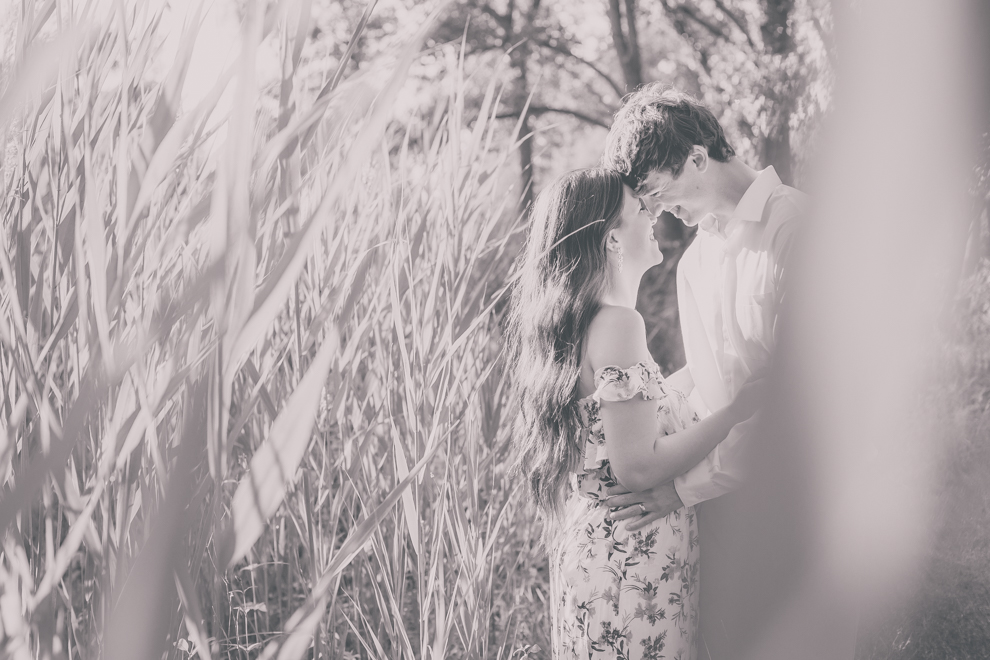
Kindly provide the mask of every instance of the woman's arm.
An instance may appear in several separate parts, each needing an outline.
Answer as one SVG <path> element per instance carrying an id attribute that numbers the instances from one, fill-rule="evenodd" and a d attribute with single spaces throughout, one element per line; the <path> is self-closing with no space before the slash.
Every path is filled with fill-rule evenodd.
<path id="1" fill-rule="evenodd" d="M 661 437 L 657 413 L 658 402 L 636 396 L 626 401 L 601 401 L 601 412 L 609 461 L 616 477 L 623 486 L 635 491 L 648 489 L 672 479 L 694 466 L 728 435 L 729 430 L 751 414 L 751 397 L 745 397 L 716 412 L 685 430 Z M 602 310 L 589 330 L 588 358 L 594 371 L 610 365 L 626 368 L 651 358 L 646 343 L 645 323 L 636 311 L 628 308 L 611 307 Z"/>
<path id="2" fill-rule="evenodd" d="M 661 436 L 656 416 L 657 402 L 638 398 L 621 402 L 602 402 L 601 412 L 609 458 L 615 476 L 622 485 L 633 491 L 646 490 L 673 479 L 697 464 L 727 436 L 732 427 L 745 419 L 731 405 L 719 410 L 686 429 L 669 435 Z"/>

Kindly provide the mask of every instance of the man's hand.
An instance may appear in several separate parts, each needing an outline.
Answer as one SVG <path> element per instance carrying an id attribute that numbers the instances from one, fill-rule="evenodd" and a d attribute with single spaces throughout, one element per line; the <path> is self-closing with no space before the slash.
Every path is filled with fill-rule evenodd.
<path id="1" fill-rule="evenodd" d="M 769 384 L 769 378 L 761 376 L 752 377 L 744 383 L 728 406 L 736 411 L 738 420 L 745 421 L 754 415 L 763 405 L 768 396 Z"/>
<path id="2" fill-rule="evenodd" d="M 634 493 L 629 491 L 621 486 L 612 487 L 608 489 L 607 505 L 613 510 L 609 515 L 611 519 L 618 521 L 626 520 L 626 529 L 631 532 L 646 526 L 655 521 L 664 517 L 684 506 L 675 490 L 673 480 L 647 491 Z"/>

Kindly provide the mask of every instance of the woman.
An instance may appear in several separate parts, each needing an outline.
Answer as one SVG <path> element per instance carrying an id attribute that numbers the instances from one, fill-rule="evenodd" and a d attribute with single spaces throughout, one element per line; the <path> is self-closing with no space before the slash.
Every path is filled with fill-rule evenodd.
<path id="1" fill-rule="evenodd" d="M 513 293 L 510 334 L 514 355 L 514 380 L 521 410 L 515 433 L 520 467 L 547 522 L 545 541 L 551 555 L 555 658 L 612 658 L 616 659 L 695 658 L 694 633 L 697 624 L 698 552 L 694 511 L 688 507 L 631 534 L 610 518 L 605 491 L 617 482 L 631 490 L 643 490 L 668 481 L 696 464 L 724 438 L 731 427 L 754 413 L 759 385 L 747 385 L 730 405 L 699 422 L 682 393 L 694 386 L 686 369 L 665 380 L 648 352 L 644 322 L 634 307 L 642 274 L 663 260 L 652 230 L 655 220 L 614 172 L 596 169 L 572 172 L 558 179 L 539 195 L 532 214 L 532 224 L 520 275 Z"/>

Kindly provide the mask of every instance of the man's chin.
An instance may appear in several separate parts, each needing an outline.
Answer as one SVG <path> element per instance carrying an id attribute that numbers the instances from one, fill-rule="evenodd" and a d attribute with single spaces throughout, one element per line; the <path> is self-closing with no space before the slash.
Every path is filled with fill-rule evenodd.
<path id="1" fill-rule="evenodd" d="M 715 216 L 710 213 L 701 215 L 685 214 L 685 217 L 680 219 L 687 227 L 699 227 L 704 224 L 709 220 L 715 223 Z"/>

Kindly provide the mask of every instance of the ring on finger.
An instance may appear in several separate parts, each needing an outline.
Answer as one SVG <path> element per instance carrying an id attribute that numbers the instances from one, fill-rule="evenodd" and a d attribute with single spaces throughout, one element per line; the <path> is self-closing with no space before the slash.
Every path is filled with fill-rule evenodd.
<path id="1" fill-rule="evenodd" d="M 648 512 L 647 511 L 643 503 L 639 503 L 638 505 L 640 509 L 642 515 L 644 515 Z"/>

